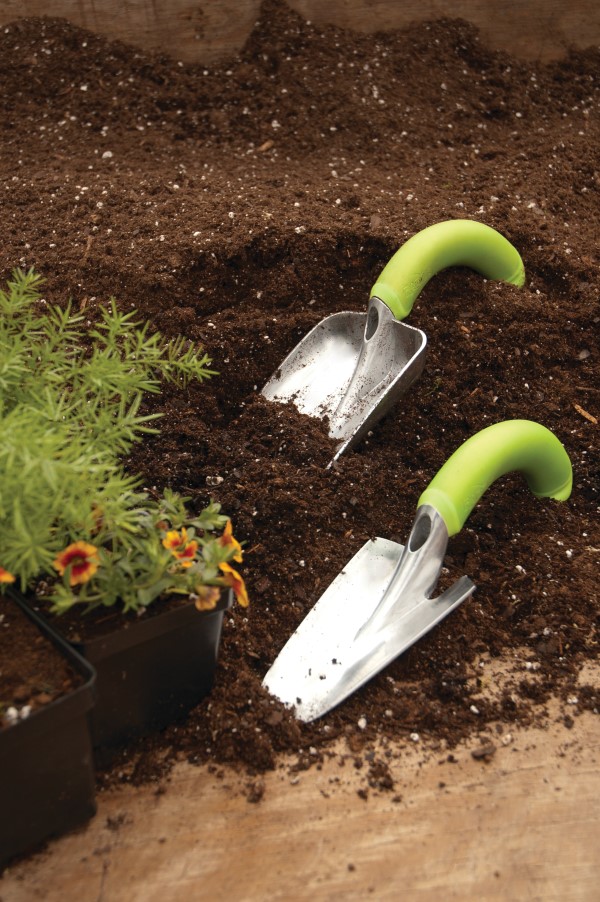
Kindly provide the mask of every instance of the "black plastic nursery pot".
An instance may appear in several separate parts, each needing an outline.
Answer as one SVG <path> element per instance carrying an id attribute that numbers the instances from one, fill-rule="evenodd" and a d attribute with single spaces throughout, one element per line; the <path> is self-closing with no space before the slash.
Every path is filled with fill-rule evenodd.
<path id="1" fill-rule="evenodd" d="M 199 611 L 189 602 L 159 614 L 147 614 L 101 637 L 73 643 L 74 648 L 92 664 L 97 674 L 97 700 L 91 718 L 92 738 L 98 762 L 109 759 L 113 751 L 132 739 L 163 728 L 185 716 L 212 688 L 217 660 L 224 613 L 233 604 L 233 593 L 229 590 L 223 593 L 215 609 L 208 611 Z"/>
<path id="2" fill-rule="evenodd" d="M 0 868 L 16 856 L 27 853 L 49 838 L 61 835 L 89 820 L 96 812 L 94 769 L 89 717 L 94 701 L 96 677 L 94 668 L 13 593 L 9 591 L 9 595 L 83 679 L 78 687 L 51 703 L 31 713 L 29 717 L 0 731 Z"/>

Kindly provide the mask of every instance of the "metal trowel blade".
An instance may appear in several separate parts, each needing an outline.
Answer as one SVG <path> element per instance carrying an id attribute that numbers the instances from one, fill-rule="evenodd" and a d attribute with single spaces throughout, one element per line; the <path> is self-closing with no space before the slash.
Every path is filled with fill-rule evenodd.
<path id="1" fill-rule="evenodd" d="M 316 325 L 289 354 L 262 390 L 263 396 L 270 400 L 294 404 L 302 414 L 328 420 L 329 436 L 337 442 L 334 461 L 348 448 L 357 443 L 379 419 L 387 413 L 418 377 L 423 370 L 427 340 L 422 331 L 397 320 L 383 302 L 373 297 L 368 313 L 342 312 L 331 315 Z"/>
<path id="2" fill-rule="evenodd" d="M 468 597 L 474 591 L 474 584 L 464 576 L 437 598 L 406 598 L 406 604 L 400 604 L 383 629 L 356 636 L 378 605 L 389 586 L 403 551 L 402 545 L 379 538 L 365 544 L 324 593 L 284 647 L 263 681 L 263 685 L 286 705 L 293 707 L 297 718 L 305 722 L 312 721 L 338 705 L 422 637 Z"/>
<path id="3" fill-rule="evenodd" d="M 340 312 L 327 317 L 316 325 L 290 352 L 263 388 L 262 393 L 265 398 L 283 403 L 292 402 L 300 412 L 313 417 L 328 418 L 332 416 L 346 392 L 356 367 L 366 321 L 366 313 Z"/>
<path id="4" fill-rule="evenodd" d="M 365 543 L 333 581 L 289 639 L 263 680 L 263 685 L 275 696 L 288 705 L 296 706 L 296 712 L 300 719 L 312 719 L 301 715 L 305 705 L 323 693 L 322 668 L 336 667 L 339 657 L 347 658 L 346 654 L 361 626 L 368 621 L 380 602 L 402 555 L 403 545 L 381 538 L 376 538 Z"/>

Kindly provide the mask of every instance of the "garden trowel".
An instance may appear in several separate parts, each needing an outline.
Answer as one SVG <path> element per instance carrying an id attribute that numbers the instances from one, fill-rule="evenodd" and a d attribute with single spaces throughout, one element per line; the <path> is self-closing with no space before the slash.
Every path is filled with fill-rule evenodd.
<path id="1" fill-rule="evenodd" d="M 366 313 L 344 311 L 330 315 L 315 326 L 290 353 L 262 390 L 267 399 L 282 402 L 293 402 L 301 413 L 327 420 L 330 437 L 337 442 L 334 460 L 355 443 L 389 410 L 419 376 L 424 366 L 427 339 L 423 331 L 401 322 L 410 312 L 421 289 L 437 272 L 452 266 L 467 266 L 490 278 L 522 286 L 525 278 L 521 257 L 509 241 L 489 226 L 469 220 L 452 220 L 438 223 L 417 233 L 398 250 L 385 267 L 371 291 Z"/>
<path id="2" fill-rule="evenodd" d="M 545 427 L 529 420 L 511 420 L 492 425 L 468 439 L 446 462 L 421 496 L 406 546 L 381 538 L 370 539 L 355 555 L 327 589 L 285 645 L 262 683 L 267 689 L 287 705 L 293 707 L 297 718 L 308 723 L 335 707 L 416 642 L 473 593 L 475 586 L 465 575 L 436 598 L 431 597 L 439 577 L 449 538 L 459 532 L 482 494 L 499 476 L 514 470 L 521 471 L 534 495 L 562 500 L 569 498 L 572 484 L 572 471 L 569 457 L 559 440 Z"/>

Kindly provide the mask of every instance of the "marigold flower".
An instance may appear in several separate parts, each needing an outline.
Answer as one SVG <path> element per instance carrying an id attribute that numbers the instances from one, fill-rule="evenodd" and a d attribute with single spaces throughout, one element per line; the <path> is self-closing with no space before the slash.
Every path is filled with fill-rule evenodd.
<path id="1" fill-rule="evenodd" d="M 187 528 L 182 527 L 181 531 L 175 530 L 169 530 L 166 535 L 166 536 L 162 541 L 163 546 L 167 549 L 174 552 L 178 550 L 181 546 L 185 546 L 188 540 L 187 537 Z"/>
<path id="2" fill-rule="evenodd" d="M 8 571 L 1 567 L 0 568 L 0 583 L 10 584 L 15 582 L 16 577 Z"/>
<path id="3" fill-rule="evenodd" d="M 173 530 L 168 531 L 166 536 L 162 542 L 163 546 L 170 551 L 177 559 L 183 567 L 189 567 L 193 565 L 195 556 L 198 548 L 198 543 L 194 540 L 188 540 L 188 536 L 186 528 L 182 527 L 181 531 Z"/>
<path id="4" fill-rule="evenodd" d="M 99 566 L 98 549 L 93 545 L 84 541 L 78 541 L 70 545 L 57 555 L 53 565 L 62 576 L 68 568 L 70 572 L 69 584 L 73 586 L 85 583 L 95 574 Z"/>
<path id="5" fill-rule="evenodd" d="M 232 527 L 231 520 L 228 520 L 223 533 L 221 537 L 217 540 L 220 545 L 224 547 L 231 546 L 236 550 L 233 556 L 233 560 L 241 564 L 243 557 L 243 552 L 240 544 L 234 537 L 232 533 Z"/>
<path id="6" fill-rule="evenodd" d="M 194 540 L 187 543 L 187 544 L 180 552 L 173 552 L 182 567 L 191 567 L 194 563 L 195 556 L 198 548 L 198 543 Z"/>
<path id="7" fill-rule="evenodd" d="M 249 599 L 244 581 L 240 574 L 235 570 L 226 562 L 218 564 L 224 575 L 223 577 L 226 584 L 232 588 L 239 604 L 243 607 L 248 607 L 249 603 Z"/>
<path id="8" fill-rule="evenodd" d="M 213 610 L 220 598 L 221 593 L 219 588 L 214 586 L 209 586 L 201 585 L 196 587 L 192 597 L 196 608 L 200 611 L 206 611 Z"/>

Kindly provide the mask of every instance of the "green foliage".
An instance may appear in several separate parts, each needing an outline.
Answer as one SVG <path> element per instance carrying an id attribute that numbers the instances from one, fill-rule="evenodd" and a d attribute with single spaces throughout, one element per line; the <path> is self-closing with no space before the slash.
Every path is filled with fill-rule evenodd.
<path id="1" fill-rule="evenodd" d="M 187 499 L 167 490 L 158 501 L 143 493 L 128 492 L 119 506 L 120 523 L 114 518 L 115 511 L 97 510 L 96 515 L 96 532 L 86 554 L 84 548 L 76 560 L 85 566 L 92 562 L 93 575 L 74 588 L 72 582 L 75 570 L 74 565 L 65 569 L 62 580 L 53 586 L 49 595 L 54 613 L 61 613 L 78 604 L 90 609 L 101 605 L 109 607 L 119 602 L 125 611 L 143 609 L 161 595 L 182 595 L 196 599 L 201 608 L 200 595 L 205 587 L 212 586 L 218 589 L 232 585 L 219 564 L 241 559 L 241 551 L 237 542 L 232 542 L 215 533 L 227 524 L 228 518 L 220 513 L 220 505 L 213 502 L 197 517 L 191 516 L 185 507 Z M 205 606 L 210 608 L 216 603 L 218 591 Z"/>
<path id="2" fill-rule="evenodd" d="M 185 387 L 192 380 L 201 381 L 214 374 L 207 356 L 200 353 L 182 337 L 169 340 L 135 320 L 135 312 L 119 313 L 113 298 L 108 308 L 101 308 L 99 325 L 89 332 L 84 328 L 84 317 L 73 312 L 70 305 L 64 310 L 57 306 L 39 309 L 39 287 L 42 281 L 36 273 L 16 270 L 6 292 L 0 290 L 0 418 L 15 408 L 36 410 L 42 420 L 69 426 L 72 431 L 82 432 L 97 450 L 104 446 L 124 454 L 142 433 L 154 431 L 149 424 L 157 415 L 140 416 L 139 408 L 145 392 L 159 392 L 162 379 Z"/>
<path id="3" fill-rule="evenodd" d="M 85 327 L 84 318 L 69 307 L 48 306 L 40 297 L 41 277 L 34 272 L 15 270 L 5 292 L 0 290 L 0 585 L 14 575 L 23 590 L 35 579 L 55 573 L 57 556 L 72 543 L 85 542 L 97 548 L 99 564 L 93 581 L 72 585 L 73 568 L 68 568 L 54 590 L 53 605 L 59 611 L 80 600 L 90 604 L 113 604 L 120 598 L 126 609 L 144 606 L 164 591 L 186 591 L 206 579 L 209 585 L 225 585 L 217 563 L 203 555 L 193 566 L 173 568 L 173 554 L 161 544 L 164 533 L 158 522 L 178 531 L 186 522 L 200 549 L 220 548 L 221 562 L 231 560 L 233 546 L 220 545 L 212 533 L 228 521 L 212 504 L 197 518 L 190 519 L 183 499 L 170 492 L 156 502 L 140 491 L 138 480 L 126 474 L 119 460 L 145 432 L 158 431 L 151 425 L 158 416 L 139 413 L 145 392 L 158 392 L 163 379 L 182 386 L 211 377 L 210 360 L 183 338 L 168 340 L 137 321 L 135 312 L 120 313 L 114 300 L 100 311 L 99 322 L 91 329 Z"/>

